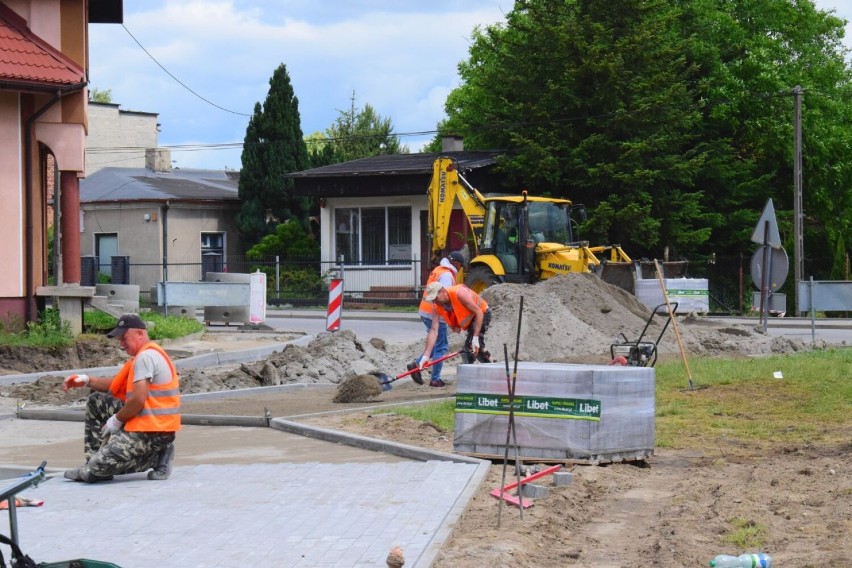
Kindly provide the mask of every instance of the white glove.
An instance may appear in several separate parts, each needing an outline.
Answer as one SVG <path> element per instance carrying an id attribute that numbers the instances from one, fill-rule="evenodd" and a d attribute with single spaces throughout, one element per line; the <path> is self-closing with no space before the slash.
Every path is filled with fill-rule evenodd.
<path id="1" fill-rule="evenodd" d="M 63 384 L 63 390 L 67 391 L 70 388 L 87 386 L 89 382 L 89 376 L 86 374 L 76 374 L 68 376 L 64 379 Z"/>
<path id="2" fill-rule="evenodd" d="M 424 355 L 420 357 L 417 362 L 418 368 L 422 368 L 430 361 L 430 357 L 428 357 Z"/>
<path id="3" fill-rule="evenodd" d="M 480 347 L 479 339 L 477 335 L 472 336 L 471 344 L 471 348 L 474 352 L 475 353 L 479 351 Z"/>
<path id="4" fill-rule="evenodd" d="M 116 415 L 112 415 L 107 421 L 102 428 L 102 434 L 113 434 L 121 430 L 124 424 L 123 422 L 118 419 Z"/>

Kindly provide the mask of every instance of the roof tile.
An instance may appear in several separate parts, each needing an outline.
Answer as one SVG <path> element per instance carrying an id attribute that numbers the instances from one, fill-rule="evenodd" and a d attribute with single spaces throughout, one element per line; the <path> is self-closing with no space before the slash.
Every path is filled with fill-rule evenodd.
<path id="1" fill-rule="evenodd" d="M 84 70 L 71 61 L 66 56 L 30 31 L 23 20 L 6 7 L 0 4 L 0 80 L 55 85 L 68 85 L 85 82 Z"/>

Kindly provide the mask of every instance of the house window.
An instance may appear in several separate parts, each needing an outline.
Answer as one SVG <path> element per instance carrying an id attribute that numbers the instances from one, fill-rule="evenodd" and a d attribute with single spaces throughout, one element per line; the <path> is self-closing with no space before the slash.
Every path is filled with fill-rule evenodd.
<path id="1" fill-rule="evenodd" d="M 408 263 L 411 259 L 411 207 L 372 207 L 368 208 L 340 208 L 335 211 L 336 257 L 346 264 L 378 265 L 399 262 Z"/>
<path id="2" fill-rule="evenodd" d="M 208 272 L 225 272 L 225 267 L 224 259 L 225 257 L 225 234 L 221 232 L 201 232 L 201 254 L 202 278 L 203 280 Z"/>

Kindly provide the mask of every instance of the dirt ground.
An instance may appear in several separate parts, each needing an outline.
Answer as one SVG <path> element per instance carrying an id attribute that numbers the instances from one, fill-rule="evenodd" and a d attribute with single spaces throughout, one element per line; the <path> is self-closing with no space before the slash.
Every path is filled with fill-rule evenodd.
<path id="1" fill-rule="evenodd" d="M 488 477 L 460 519 L 436 563 L 436 567 L 641 566 L 702 566 L 719 553 L 738 554 L 747 551 L 722 540 L 733 519 L 765 529 L 763 551 L 772 554 L 776 566 L 852 566 L 852 441 L 836 447 L 815 446 L 804 439 L 798 446 L 759 447 L 732 439 L 696 440 L 690 449 L 658 449 L 646 462 L 563 466 L 573 477 L 572 484 L 555 488 L 547 476 L 538 482 L 550 491 L 523 511 L 500 503 L 488 493 L 504 480 L 503 460 L 493 463 Z M 418 354 L 423 345 L 390 344 L 344 332 L 322 334 L 305 347 L 290 346 L 262 361 L 238 366 L 201 369 L 182 374 L 182 390 L 187 393 L 293 383 L 317 385 L 282 395 L 249 396 L 183 404 L 187 414 L 261 415 L 268 410 L 274 417 L 288 417 L 323 426 L 447 452 L 453 451 L 452 434 L 403 416 L 371 412 L 372 405 L 453 396 L 454 385 L 439 390 L 405 379 L 393 382 L 391 391 L 378 391 L 349 404 L 332 402 L 342 386 L 360 376 L 399 372 Z M 529 286 L 498 285 L 484 294 L 492 309 L 494 322 L 487 336 L 490 349 L 502 359 L 502 344 L 515 346 L 520 300 L 524 298 L 518 360 L 599 363 L 609 361 L 609 345 L 620 332 L 634 340 L 651 314 L 632 297 L 599 281 L 576 275 Z M 689 355 L 757 356 L 770 353 L 787 353 L 808 348 L 798 341 L 769 337 L 747 326 L 721 326 L 694 315 L 678 319 L 681 337 Z M 26 354 L 16 350 L 0 350 L 0 369 L 7 373 L 116 364 L 124 355 L 109 344 L 94 344 L 61 354 Z M 61 395 L 60 376 L 46 376 L 36 383 L 0 388 L 0 396 L 39 406 L 79 404 L 86 394 Z M 676 339 L 669 328 L 658 345 L 661 358 L 678 355 Z M 829 438 L 852 440 L 852 425 L 846 424 L 840 434 Z M 516 472 L 510 461 L 504 472 L 507 483 L 514 480 Z M 524 464 L 525 474 L 545 465 Z M 655 319 L 650 332 L 653 340 L 660 331 Z M 451 348 L 458 348 L 460 336 L 453 336 Z M 446 367 L 451 378 L 456 361 Z"/>

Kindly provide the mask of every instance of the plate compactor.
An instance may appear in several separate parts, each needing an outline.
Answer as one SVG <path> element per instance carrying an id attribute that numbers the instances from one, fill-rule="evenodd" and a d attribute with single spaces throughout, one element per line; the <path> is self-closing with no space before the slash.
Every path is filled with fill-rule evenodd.
<path id="1" fill-rule="evenodd" d="M 671 322 L 666 303 L 662 303 L 653 309 L 642 331 L 636 340 L 628 340 L 624 333 L 620 332 L 610 347 L 612 357 L 610 365 L 649 367 L 653 367 L 657 359 L 657 346 Z M 666 320 L 655 341 L 647 340 L 646 335 L 655 315 L 665 316 Z M 670 302 L 672 313 L 676 312 L 678 304 L 677 302 Z"/>

